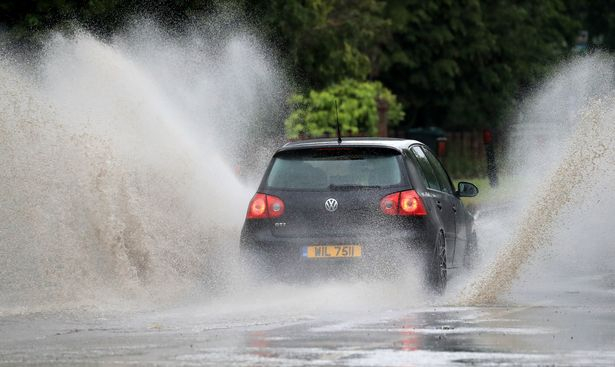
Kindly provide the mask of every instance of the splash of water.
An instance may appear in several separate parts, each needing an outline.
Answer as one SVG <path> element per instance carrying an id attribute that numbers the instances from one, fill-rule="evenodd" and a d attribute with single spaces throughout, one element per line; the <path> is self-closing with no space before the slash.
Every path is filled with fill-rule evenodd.
<path id="1" fill-rule="evenodd" d="M 230 168 L 237 162 L 247 135 L 258 141 L 253 125 L 260 120 L 274 121 L 287 92 L 282 76 L 253 35 L 216 28 L 216 32 L 194 29 L 173 38 L 148 22 L 140 22 L 108 43 L 79 30 L 74 35 L 52 34 L 41 53 L 24 61 L 4 50 L 0 55 L 0 187 L 3 194 L 0 198 L 0 312 L 29 312 L 54 308 L 93 306 L 100 308 L 132 305 L 155 304 L 202 290 L 211 291 L 227 277 L 249 193 Z M 258 152 L 250 151 L 247 156 L 256 157 Z M 250 165 L 259 165 L 255 157 Z"/>
<path id="2" fill-rule="evenodd" d="M 594 201 L 591 194 L 615 176 L 615 147 L 610 143 L 615 136 L 615 97 L 613 60 L 603 55 L 596 55 L 573 61 L 562 67 L 522 108 L 517 130 L 513 135 L 511 159 L 515 165 L 513 171 L 517 178 L 515 196 L 516 200 L 508 205 L 516 210 L 518 219 L 513 227 L 513 234 L 496 256 L 495 260 L 482 269 L 480 276 L 462 291 L 461 304 L 494 304 L 512 288 L 524 270 L 528 269 L 537 256 L 552 246 L 555 238 L 559 238 L 555 252 L 570 254 L 570 246 L 556 235 L 571 223 L 563 223 L 562 219 L 575 212 L 582 215 L 577 221 L 589 223 L 596 214 Z M 604 246 L 593 246 L 586 249 L 596 256 L 595 251 L 603 251 Z M 588 232 L 587 242 L 598 240 Z M 569 269 L 575 269 L 574 261 L 568 260 Z M 563 276 L 568 281 L 572 274 L 568 273 Z"/>

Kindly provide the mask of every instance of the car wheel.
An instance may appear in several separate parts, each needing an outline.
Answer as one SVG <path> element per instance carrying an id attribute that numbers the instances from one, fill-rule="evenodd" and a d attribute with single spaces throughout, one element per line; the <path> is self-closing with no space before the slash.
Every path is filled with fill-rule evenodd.
<path id="1" fill-rule="evenodd" d="M 474 268 L 478 260 L 479 253 L 478 252 L 478 244 L 476 232 L 472 232 L 469 238 L 465 251 L 463 260 L 463 264 L 465 268 L 470 270 Z"/>
<path id="2" fill-rule="evenodd" d="M 443 233 L 439 232 L 435 243 L 433 252 L 430 261 L 428 261 L 428 279 L 429 285 L 436 293 L 441 294 L 445 290 L 447 281 L 446 247 L 445 237 Z"/>

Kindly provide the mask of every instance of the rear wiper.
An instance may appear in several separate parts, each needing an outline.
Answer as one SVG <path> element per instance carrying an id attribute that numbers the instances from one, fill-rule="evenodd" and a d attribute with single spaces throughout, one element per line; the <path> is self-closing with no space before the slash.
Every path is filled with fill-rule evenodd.
<path id="1" fill-rule="evenodd" d="M 380 188 L 383 186 L 373 185 L 351 185 L 353 184 L 342 185 L 330 184 L 329 187 L 330 190 L 344 190 L 365 189 L 373 189 Z"/>

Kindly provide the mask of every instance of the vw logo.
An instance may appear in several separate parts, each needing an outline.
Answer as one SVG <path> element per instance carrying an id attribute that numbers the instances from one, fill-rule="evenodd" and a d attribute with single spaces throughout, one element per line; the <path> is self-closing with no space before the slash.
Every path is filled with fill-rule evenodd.
<path id="1" fill-rule="evenodd" d="M 330 212 L 332 212 L 336 211 L 338 207 L 338 203 L 336 199 L 332 198 L 330 198 L 325 201 L 325 209 Z"/>

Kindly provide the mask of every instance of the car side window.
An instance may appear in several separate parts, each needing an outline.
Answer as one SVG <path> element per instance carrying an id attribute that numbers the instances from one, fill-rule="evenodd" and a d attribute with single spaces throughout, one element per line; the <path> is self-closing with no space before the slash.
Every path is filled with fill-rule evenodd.
<path id="1" fill-rule="evenodd" d="M 423 149 L 427 158 L 427 159 L 433 168 L 442 191 L 453 195 L 453 189 L 449 177 L 441 163 L 439 161 L 429 150 Z"/>
<path id="2" fill-rule="evenodd" d="M 431 189 L 437 190 L 441 189 L 438 181 L 434 171 L 422 149 L 417 146 L 411 148 L 412 153 L 418 162 L 420 170 L 423 174 L 425 181 L 426 186 Z"/>

